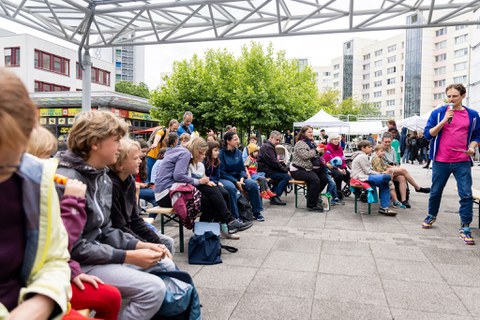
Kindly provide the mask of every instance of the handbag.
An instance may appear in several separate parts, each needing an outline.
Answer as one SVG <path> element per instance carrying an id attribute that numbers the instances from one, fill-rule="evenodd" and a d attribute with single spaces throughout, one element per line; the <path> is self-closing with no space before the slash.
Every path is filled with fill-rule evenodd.
<path id="1" fill-rule="evenodd" d="M 230 246 L 221 245 L 220 240 L 220 227 L 218 223 L 196 222 L 194 228 L 194 236 L 190 238 L 188 246 L 188 260 L 189 264 L 209 265 L 222 263 L 221 256 L 221 249 L 223 248 L 228 251 L 233 253 L 238 251 L 238 249 Z"/>

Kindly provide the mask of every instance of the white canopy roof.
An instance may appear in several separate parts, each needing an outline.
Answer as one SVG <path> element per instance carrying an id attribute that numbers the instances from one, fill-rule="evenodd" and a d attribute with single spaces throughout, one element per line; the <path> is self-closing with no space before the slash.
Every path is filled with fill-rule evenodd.
<path id="1" fill-rule="evenodd" d="M 294 122 L 294 127 L 302 127 L 305 125 L 309 125 L 316 128 L 331 127 L 348 127 L 350 123 L 344 122 L 342 121 L 337 118 L 334 117 L 329 114 L 322 109 L 320 111 L 310 118 L 302 122 Z"/>
<path id="2" fill-rule="evenodd" d="M 350 128 L 340 127 L 329 127 L 325 129 L 327 134 L 332 133 L 337 133 L 351 135 L 364 135 L 372 133 L 372 134 L 376 134 L 380 133 L 382 129 L 382 125 L 381 121 L 362 121 L 358 122 L 348 122 Z"/>

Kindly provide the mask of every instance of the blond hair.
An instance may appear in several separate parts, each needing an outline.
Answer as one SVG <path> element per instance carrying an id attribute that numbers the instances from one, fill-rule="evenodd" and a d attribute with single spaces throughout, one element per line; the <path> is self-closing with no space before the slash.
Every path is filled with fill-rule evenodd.
<path id="1" fill-rule="evenodd" d="M 30 98 L 27 90 L 23 83 L 15 74 L 10 72 L 3 68 L 0 68 L 0 148 L 3 152 L 4 148 L 11 150 L 22 150 L 27 146 L 31 131 L 38 122 L 36 108 L 33 102 Z"/>
<path id="2" fill-rule="evenodd" d="M 383 145 L 379 143 L 380 144 L 375 145 L 374 151 L 376 152 L 380 150 L 384 150 L 384 146 Z"/>
<path id="3" fill-rule="evenodd" d="M 36 126 L 32 130 L 27 148 L 27 152 L 40 158 L 48 158 L 56 152 L 58 147 L 58 142 L 55 136 L 49 131 L 45 128 L 41 126 Z"/>
<path id="4" fill-rule="evenodd" d="M 74 153 L 80 156 L 85 160 L 88 160 L 91 148 L 94 144 L 114 136 L 121 138 L 128 132 L 128 127 L 124 120 L 118 118 L 112 113 L 108 111 L 102 111 L 94 111 L 84 112 L 78 115 L 68 137 L 67 142 L 68 148 Z"/>
<path id="5" fill-rule="evenodd" d="M 117 173 L 121 172 L 120 171 L 119 168 L 125 163 L 129 156 L 132 149 L 136 148 L 140 151 L 141 151 L 141 147 L 140 143 L 129 138 L 124 138 L 119 141 L 119 143 L 120 149 L 118 158 L 115 164 L 109 165 L 109 168 L 113 171 Z"/>
<path id="6" fill-rule="evenodd" d="M 195 159 L 199 152 L 205 152 L 208 150 L 208 146 L 204 138 L 199 137 L 195 137 L 189 141 L 186 147 L 191 153 L 192 157 L 191 161 L 192 163 L 196 161 Z"/>

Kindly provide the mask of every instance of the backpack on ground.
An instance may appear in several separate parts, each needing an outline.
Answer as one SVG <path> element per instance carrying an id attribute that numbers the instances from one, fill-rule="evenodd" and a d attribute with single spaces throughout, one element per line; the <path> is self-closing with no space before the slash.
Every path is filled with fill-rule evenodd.
<path id="1" fill-rule="evenodd" d="M 253 209 L 248 199 L 241 193 L 240 192 L 240 196 L 237 200 L 237 205 L 240 218 L 244 221 L 253 221 Z"/>

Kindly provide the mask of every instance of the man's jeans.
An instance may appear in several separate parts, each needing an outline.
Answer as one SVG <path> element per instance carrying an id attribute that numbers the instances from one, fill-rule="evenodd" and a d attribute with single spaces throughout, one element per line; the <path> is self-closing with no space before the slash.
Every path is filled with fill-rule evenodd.
<path id="1" fill-rule="evenodd" d="M 286 173 L 280 172 L 276 172 L 270 175 L 269 174 L 269 178 L 277 183 L 277 184 L 273 191 L 278 196 L 280 197 L 285 190 L 288 184 L 288 183 L 292 178 Z"/>
<path id="2" fill-rule="evenodd" d="M 259 213 L 263 211 L 262 203 L 259 192 L 259 187 L 257 183 L 253 180 L 249 179 L 245 179 L 243 187 L 244 191 L 248 193 L 252 207 L 253 213 Z M 237 189 L 235 185 L 231 181 L 224 179 L 220 179 L 220 181 L 224 186 L 225 189 L 229 192 L 230 196 L 231 206 L 230 210 L 234 218 L 239 218 L 239 213 L 237 203 Z"/>
<path id="3" fill-rule="evenodd" d="M 460 207 L 459 212 L 462 226 L 471 224 L 473 213 L 472 184 L 471 164 L 469 161 L 465 162 L 447 163 L 434 161 L 432 167 L 432 182 L 428 208 L 428 213 L 433 216 L 437 217 L 439 209 L 443 190 L 452 172 L 456 180 L 458 192 L 460 199 Z"/>
<path id="4" fill-rule="evenodd" d="M 381 208 L 389 208 L 390 204 L 390 194 L 389 181 L 391 180 L 391 176 L 388 174 L 371 174 L 368 179 L 367 182 L 373 187 L 379 187 L 380 191 L 379 190 L 379 195 Z"/>

